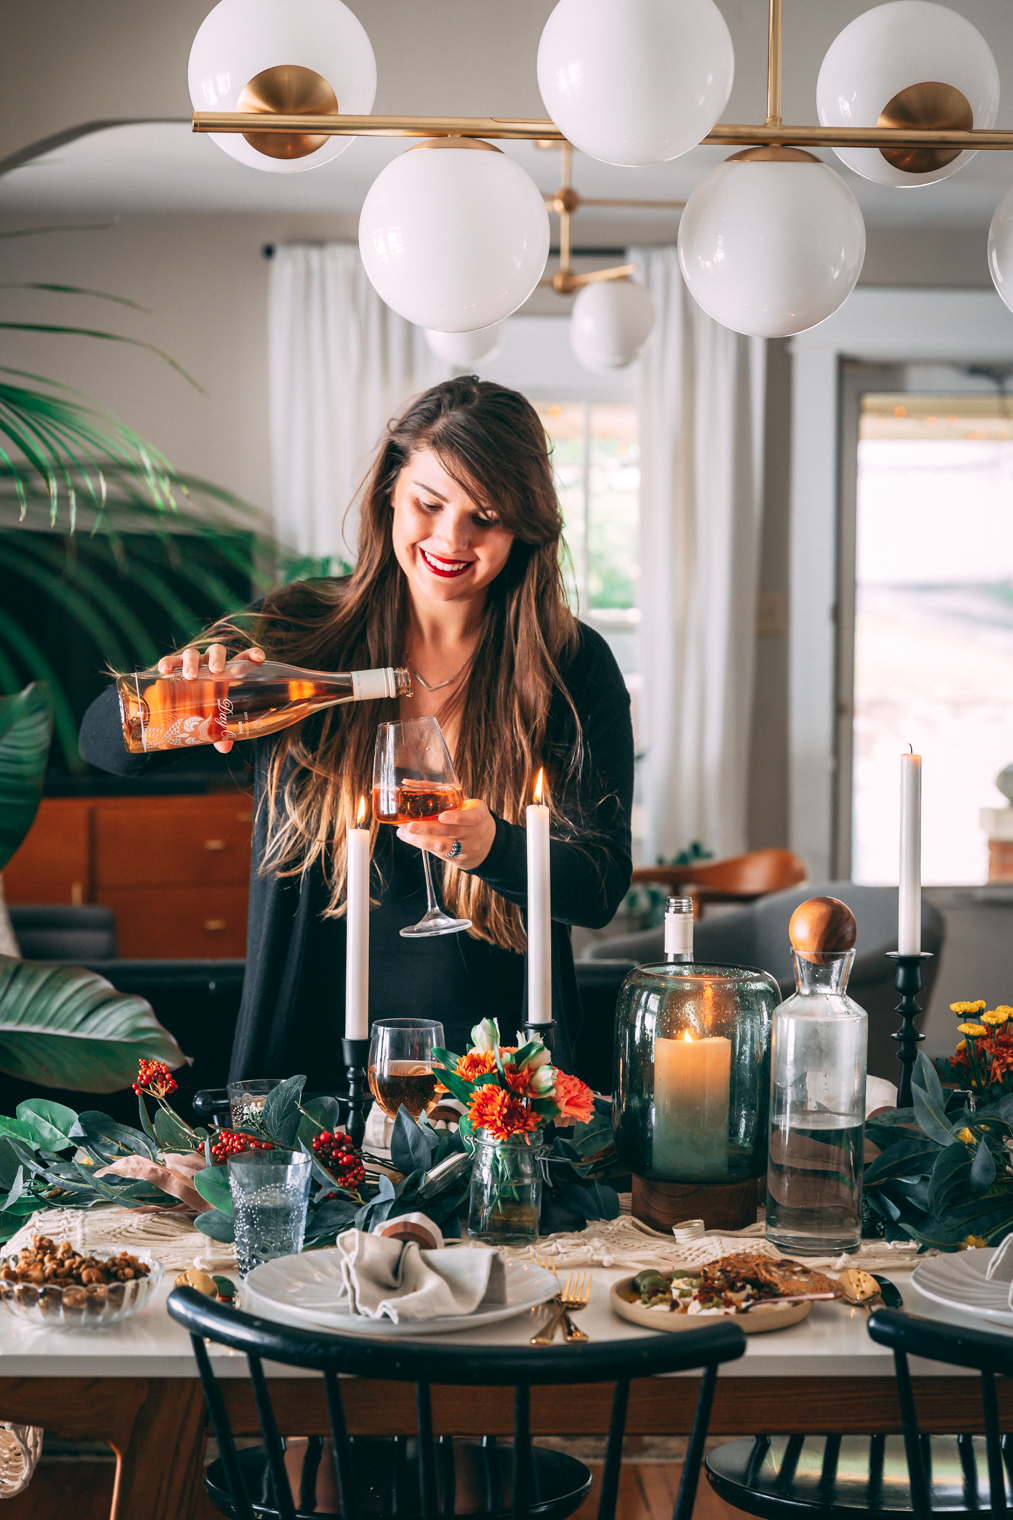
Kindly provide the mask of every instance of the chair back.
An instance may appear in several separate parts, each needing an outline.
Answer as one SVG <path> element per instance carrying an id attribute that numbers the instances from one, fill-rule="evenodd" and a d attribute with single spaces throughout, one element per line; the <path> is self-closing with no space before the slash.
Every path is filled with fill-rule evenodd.
<path id="1" fill-rule="evenodd" d="M 472 1345 L 391 1337 L 377 1338 L 295 1328 L 232 1309 L 189 1288 L 175 1288 L 168 1298 L 168 1313 L 189 1331 L 237 1520 L 254 1520 L 232 1432 L 205 1342 L 213 1341 L 246 1355 L 278 1511 L 284 1520 L 297 1520 L 284 1463 L 284 1450 L 263 1368 L 264 1361 L 322 1372 L 342 1520 L 358 1520 L 350 1444 L 340 1390 L 342 1375 L 415 1384 L 419 1485 L 424 1520 L 437 1520 L 438 1498 L 430 1385 L 514 1387 L 514 1432 L 512 1478 L 512 1520 L 527 1520 L 531 1487 L 530 1391 L 532 1387 L 613 1382 L 615 1387 L 597 1520 L 614 1520 L 630 1383 L 640 1377 L 702 1369 L 702 1379 L 673 1520 L 690 1520 L 719 1365 L 742 1356 L 746 1340 L 739 1326 L 728 1320 L 690 1331 L 571 1346 L 482 1346 L 480 1355 Z"/>
<path id="2" fill-rule="evenodd" d="M 932 1510 L 930 1475 L 925 1466 L 926 1444 L 920 1438 L 908 1358 L 912 1356 L 979 1371 L 981 1381 L 992 1520 L 1007 1515 L 1006 1482 L 995 1380 L 995 1375 L 1013 1376 L 1013 1339 L 975 1329 L 923 1319 L 894 1310 L 881 1309 L 872 1313 L 867 1330 L 872 1340 L 893 1350 L 910 1484 L 912 1508 L 916 1520 L 928 1520 Z"/>
<path id="3" fill-rule="evenodd" d="M 697 862 L 686 865 L 642 867 L 633 870 L 633 883 L 653 883 L 674 890 L 678 888 L 703 901 L 748 900 L 793 887 L 808 880 L 808 868 L 800 857 L 785 849 L 767 848 L 715 861 Z"/>

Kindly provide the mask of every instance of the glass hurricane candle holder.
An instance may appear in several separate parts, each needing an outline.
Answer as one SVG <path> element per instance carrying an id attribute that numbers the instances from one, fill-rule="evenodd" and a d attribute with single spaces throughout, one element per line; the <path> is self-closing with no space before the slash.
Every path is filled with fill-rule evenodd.
<path id="1" fill-rule="evenodd" d="M 702 1214 L 709 1227 L 735 1227 L 721 1211 L 744 1214 L 743 1224 L 755 1221 L 755 1180 L 765 1174 L 766 1162 L 772 1020 L 780 996 L 775 980 L 762 970 L 681 960 L 638 967 L 626 978 L 618 1000 L 613 1097 L 617 1157 L 634 1175 L 634 1213 L 665 1228 L 690 1214 Z M 724 1203 L 703 1190 L 726 1188 Z"/>

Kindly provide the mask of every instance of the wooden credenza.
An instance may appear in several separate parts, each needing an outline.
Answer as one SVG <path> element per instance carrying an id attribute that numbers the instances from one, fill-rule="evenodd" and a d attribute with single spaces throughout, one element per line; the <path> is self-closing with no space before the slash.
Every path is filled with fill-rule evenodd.
<path id="1" fill-rule="evenodd" d="M 2 874 L 5 897 L 11 904 L 102 904 L 116 912 L 119 955 L 124 958 L 225 958 L 245 956 L 253 800 L 240 791 L 195 795 L 43 799 L 33 829 Z"/>

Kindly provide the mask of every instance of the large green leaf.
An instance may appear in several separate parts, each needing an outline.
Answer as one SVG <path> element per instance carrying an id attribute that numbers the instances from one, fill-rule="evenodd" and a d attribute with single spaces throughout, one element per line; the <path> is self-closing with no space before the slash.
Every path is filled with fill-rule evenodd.
<path id="1" fill-rule="evenodd" d="M 41 797 L 43 780 L 53 726 L 53 706 L 48 687 L 34 682 L 21 692 L 0 700 L 0 871 L 20 847 L 34 821 Z"/>
<path id="2" fill-rule="evenodd" d="M 45 1085 L 78 1091 L 111 1092 L 126 1088 L 135 1080 L 138 1060 L 142 1057 L 162 1061 L 175 1069 L 187 1060 L 172 1035 L 159 1023 L 148 1003 L 139 997 L 120 993 L 104 978 L 92 972 L 51 963 L 33 963 L 0 956 L 0 1071 Z"/>

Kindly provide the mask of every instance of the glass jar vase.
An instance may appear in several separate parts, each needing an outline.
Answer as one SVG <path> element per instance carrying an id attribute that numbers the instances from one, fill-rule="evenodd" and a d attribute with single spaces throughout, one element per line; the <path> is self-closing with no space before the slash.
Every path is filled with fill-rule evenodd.
<path id="1" fill-rule="evenodd" d="M 542 1190 L 541 1158 L 543 1133 L 539 1130 L 500 1141 L 485 1128 L 472 1133 L 474 1155 L 471 1178 L 468 1229 L 470 1237 L 490 1245 L 523 1245 L 533 1243 L 537 1237 Z"/>
<path id="2" fill-rule="evenodd" d="M 618 1159 L 637 1177 L 660 1183 L 730 1184 L 762 1177 L 766 1164 L 771 1032 L 774 1009 L 780 999 L 777 984 L 767 973 L 751 968 L 701 963 L 684 958 L 637 967 L 625 980 L 617 1005 L 613 1115 Z"/>

